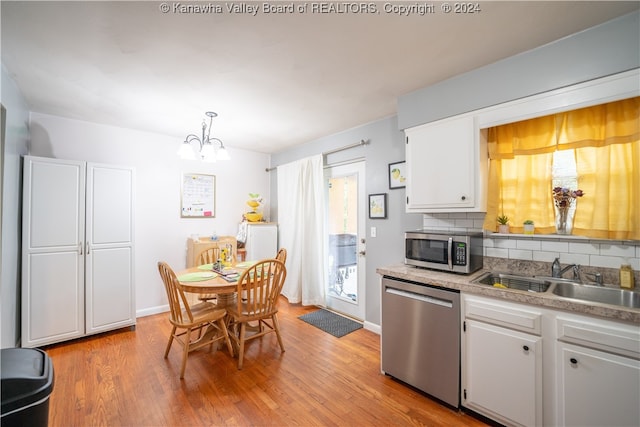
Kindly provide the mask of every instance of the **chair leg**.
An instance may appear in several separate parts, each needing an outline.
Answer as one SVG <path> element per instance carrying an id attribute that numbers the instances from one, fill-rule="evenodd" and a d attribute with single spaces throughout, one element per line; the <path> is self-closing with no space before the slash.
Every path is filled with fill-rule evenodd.
<path id="1" fill-rule="evenodd" d="M 272 321 L 273 325 L 278 341 L 280 347 L 282 352 L 286 352 L 285 351 L 282 339 L 280 334 L 278 318 L 277 319 L 277 314 L 273 314 L 272 317 Z"/>
<path id="2" fill-rule="evenodd" d="M 227 321 L 223 318 L 222 318 L 218 320 L 219 326 L 223 334 L 231 357 L 233 357 L 234 354 L 233 349 L 229 335 L 229 332 L 226 326 L 225 321 Z"/>
<path id="3" fill-rule="evenodd" d="M 184 374 L 186 367 L 189 348 L 191 337 L 191 333 L 192 331 L 190 327 L 186 332 L 183 351 L 183 356 L 181 365 L 180 378 L 180 379 L 184 379 Z"/>
<path id="4" fill-rule="evenodd" d="M 175 332 L 176 330 L 176 326 L 173 326 L 172 330 L 170 334 L 169 340 L 164 354 L 164 358 L 167 358 L 173 341 Z"/>
<path id="5" fill-rule="evenodd" d="M 243 360 L 245 343 L 246 323 L 244 322 L 240 324 L 239 345 L 238 365 L 238 369 L 241 370 L 243 365 Z"/>

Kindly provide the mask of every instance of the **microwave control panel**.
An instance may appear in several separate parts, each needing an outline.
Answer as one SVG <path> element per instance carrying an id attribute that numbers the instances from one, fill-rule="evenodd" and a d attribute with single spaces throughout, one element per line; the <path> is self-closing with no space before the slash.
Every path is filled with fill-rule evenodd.
<path id="1" fill-rule="evenodd" d="M 461 242 L 456 242 L 454 244 L 453 265 L 465 265 L 467 264 L 466 255 L 466 244 Z"/>

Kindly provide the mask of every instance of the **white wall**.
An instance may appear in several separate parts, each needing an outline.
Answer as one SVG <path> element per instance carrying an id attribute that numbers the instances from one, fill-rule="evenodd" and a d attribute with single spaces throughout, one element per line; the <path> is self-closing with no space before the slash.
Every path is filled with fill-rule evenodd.
<path id="1" fill-rule="evenodd" d="M 157 261 L 164 260 L 176 270 L 184 268 L 186 257 L 186 240 L 191 234 L 211 235 L 214 230 L 219 235 L 236 235 L 243 214 L 247 208 L 248 192 L 259 193 L 265 197 L 267 204 L 264 212 L 268 212 L 269 194 L 269 180 L 265 170 L 269 165 L 269 156 L 265 154 L 232 148 L 232 141 L 224 141 L 232 160 L 208 164 L 197 161 L 182 161 L 175 155 L 183 137 L 173 137 L 67 119 L 32 112 L 30 121 L 31 133 L 30 155 L 131 166 L 136 168 L 135 275 L 137 316 L 159 312 L 166 304 L 166 297 L 157 269 Z M 181 177 L 183 172 L 192 172 L 216 175 L 216 217 L 204 219 L 180 219 L 180 199 Z M 185 135 L 192 131 L 185 128 Z"/>
<path id="2" fill-rule="evenodd" d="M 0 202 L 1 220 L 0 247 L 1 261 L 0 278 L 1 348 L 16 347 L 19 341 L 20 309 L 20 255 L 21 191 L 21 173 L 22 167 L 21 156 L 26 153 L 29 136 L 28 122 L 29 118 L 29 108 L 18 88 L 2 65 L 1 78 L 1 101 L 6 110 L 4 146 L 2 148 L 2 197 Z"/>

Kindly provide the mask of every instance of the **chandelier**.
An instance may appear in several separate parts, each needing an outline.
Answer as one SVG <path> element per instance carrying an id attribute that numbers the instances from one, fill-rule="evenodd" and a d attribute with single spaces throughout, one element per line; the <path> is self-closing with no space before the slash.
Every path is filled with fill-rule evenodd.
<path id="1" fill-rule="evenodd" d="M 206 119 L 203 120 L 202 127 L 202 136 L 200 137 L 194 134 L 187 135 L 178 152 L 180 158 L 188 160 L 195 160 L 198 154 L 203 162 L 214 162 L 217 160 L 229 160 L 229 155 L 223 143 L 220 139 L 210 137 L 213 118 L 218 116 L 216 112 L 206 112 L 205 114 L 209 119 L 209 124 L 207 128 Z M 199 143 L 197 145 L 193 144 L 195 142 Z"/>

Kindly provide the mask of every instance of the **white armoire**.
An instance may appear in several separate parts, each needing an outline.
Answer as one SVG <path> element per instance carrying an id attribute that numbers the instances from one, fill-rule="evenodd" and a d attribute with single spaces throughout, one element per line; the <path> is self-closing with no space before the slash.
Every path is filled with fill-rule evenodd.
<path id="1" fill-rule="evenodd" d="M 76 161 L 24 156 L 23 205 L 22 289 L 22 347 L 34 347 L 67 340 L 118 328 L 135 325 L 134 248 L 134 190 L 135 172 L 132 168 Z"/>

